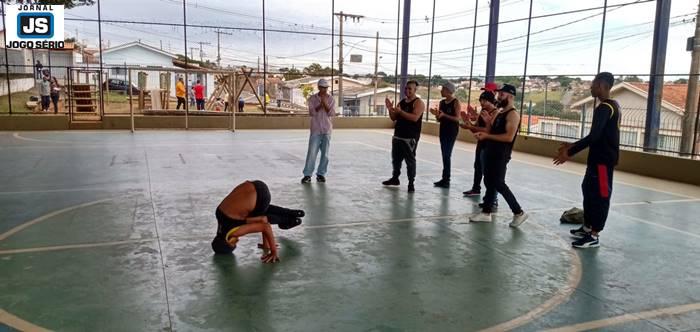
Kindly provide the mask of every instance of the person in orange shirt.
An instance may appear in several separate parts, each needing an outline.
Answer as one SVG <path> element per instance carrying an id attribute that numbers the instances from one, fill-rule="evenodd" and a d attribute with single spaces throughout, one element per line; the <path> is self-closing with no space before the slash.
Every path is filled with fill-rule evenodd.
<path id="1" fill-rule="evenodd" d="M 183 78 L 181 76 L 176 84 L 176 90 L 177 104 L 176 109 L 178 109 L 179 111 L 181 104 L 184 110 L 186 106 L 186 90 Z"/>

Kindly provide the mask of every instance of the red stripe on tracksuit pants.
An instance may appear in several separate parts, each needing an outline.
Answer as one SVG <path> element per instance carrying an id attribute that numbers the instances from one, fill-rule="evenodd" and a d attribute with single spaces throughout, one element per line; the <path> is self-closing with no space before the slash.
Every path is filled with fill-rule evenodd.
<path id="1" fill-rule="evenodd" d="M 596 232 L 602 231 L 606 223 L 610 205 L 610 201 L 613 185 L 613 177 L 614 165 L 597 164 L 595 165 L 588 165 L 584 179 L 582 184 L 584 216 L 584 223 Z"/>

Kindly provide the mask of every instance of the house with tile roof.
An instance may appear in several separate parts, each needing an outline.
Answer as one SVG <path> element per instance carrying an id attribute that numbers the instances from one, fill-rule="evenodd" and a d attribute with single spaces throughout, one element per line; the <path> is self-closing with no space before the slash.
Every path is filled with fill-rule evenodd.
<path id="1" fill-rule="evenodd" d="M 611 98 L 619 102 L 622 114 L 620 126 L 620 142 L 623 147 L 643 147 L 649 83 L 620 82 L 611 88 Z M 684 113 L 687 91 L 687 84 L 676 84 L 666 83 L 663 88 L 663 96 L 661 105 L 660 126 L 658 149 L 670 151 L 678 151 L 680 145 L 682 125 L 682 117 Z M 594 98 L 589 96 L 571 104 L 570 109 L 583 115 L 581 121 L 564 120 L 552 117 L 540 117 L 538 123 L 530 128 L 531 132 L 547 137 L 554 137 L 573 140 L 577 139 L 588 134 L 593 116 L 594 104 Z"/>

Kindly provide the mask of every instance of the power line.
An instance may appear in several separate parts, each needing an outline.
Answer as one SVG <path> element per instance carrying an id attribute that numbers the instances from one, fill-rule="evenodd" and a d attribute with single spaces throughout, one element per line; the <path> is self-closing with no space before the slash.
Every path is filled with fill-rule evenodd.
<path id="1" fill-rule="evenodd" d="M 598 10 L 605 8 L 606 7 L 600 6 L 568 11 L 553 13 L 536 16 L 532 16 L 531 19 L 535 19 L 559 16 L 589 11 Z M 444 30 L 436 31 L 435 30 L 434 34 L 439 34 L 472 29 L 476 28 L 487 27 L 491 24 L 485 24 L 477 25 L 476 27 L 472 26 L 461 27 Z M 637 1 L 608 6 L 607 8 L 612 8 L 623 7 L 629 5 L 645 3 L 651 2 L 655 2 L 657 0 L 637 0 Z M 522 18 L 509 20 L 498 22 L 499 25 L 503 24 L 519 22 L 526 21 L 530 18 Z M 409 38 L 415 38 L 419 37 L 430 36 L 431 33 L 425 33 L 409 36 Z"/>

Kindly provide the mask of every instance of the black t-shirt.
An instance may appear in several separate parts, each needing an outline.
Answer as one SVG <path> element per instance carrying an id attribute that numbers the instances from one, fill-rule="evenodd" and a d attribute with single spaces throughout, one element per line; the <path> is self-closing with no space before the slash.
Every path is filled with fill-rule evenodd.
<path id="1" fill-rule="evenodd" d="M 478 116 L 476 126 L 479 127 L 484 128 L 486 127 L 486 123 L 481 116 Z M 484 145 L 482 141 L 477 141 L 477 145 L 476 149 L 479 150 L 481 150 L 482 149 Z M 481 112 L 489 112 L 485 110 L 483 108 Z"/>
<path id="2" fill-rule="evenodd" d="M 440 135 L 447 135 L 452 136 L 452 135 L 456 136 L 459 131 L 459 123 L 447 118 L 440 118 Z M 457 105 L 457 98 L 448 103 L 444 99 L 440 101 L 439 108 L 442 113 L 452 116 L 457 117 L 459 112 L 460 111 L 456 109 Z"/>
<path id="3" fill-rule="evenodd" d="M 600 105 L 595 108 L 590 132 L 587 136 L 576 142 L 569 148 L 568 153 L 570 157 L 586 148 L 590 147 L 587 163 L 591 165 L 605 164 L 603 165 L 613 166 L 617 165 L 619 158 L 619 129 L 621 116 L 619 104 L 615 100 L 607 99 L 602 101 Z"/>
<path id="4" fill-rule="evenodd" d="M 489 156 L 494 157 L 503 157 L 507 159 L 510 159 L 514 143 L 517 137 L 517 131 L 515 136 L 511 142 L 503 142 L 491 140 L 483 140 L 482 149 L 484 149 Z M 507 118 L 510 113 L 511 112 L 515 111 L 515 107 L 499 113 L 496 116 L 491 127 L 490 134 L 497 135 L 503 134 L 507 132 Z"/>
<path id="5" fill-rule="evenodd" d="M 396 121 L 395 126 L 394 136 L 401 138 L 414 139 L 419 140 L 421 131 L 422 123 L 422 115 L 417 121 L 411 121 L 399 116 Z M 404 99 L 399 103 L 400 109 L 408 113 L 414 113 L 414 104 L 420 98 L 416 98 L 409 102 Z"/>

